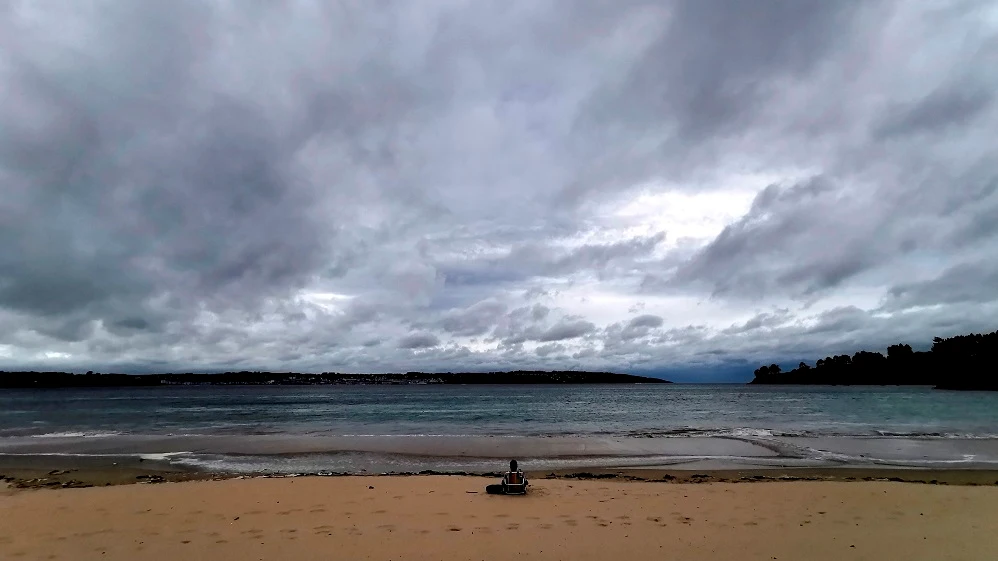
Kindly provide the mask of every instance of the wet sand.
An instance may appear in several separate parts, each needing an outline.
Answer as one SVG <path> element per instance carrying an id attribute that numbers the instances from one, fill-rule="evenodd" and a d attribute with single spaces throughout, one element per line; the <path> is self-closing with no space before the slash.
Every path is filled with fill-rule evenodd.
<path id="1" fill-rule="evenodd" d="M 532 478 L 575 479 L 611 479 L 682 483 L 782 481 L 884 481 L 952 485 L 998 485 L 998 469 L 955 469 L 905 468 L 884 466 L 872 467 L 796 467 L 712 468 L 704 465 L 692 470 L 689 465 L 629 468 L 576 468 L 544 471 L 530 470 Z M 0 455 L 0 480 L 16 488 L 51 488 L 103 486 L 139 483 L 229 479 L 240 475 L 255 476 L 260 474 L 221 473 L 182 467 L 163 460 L 145 460 L 131 456 L 92 457 L 53 455 Z M 487 477 L 498 477 L 498 473 L 436 472 L 373 474 L 367 475 L 483 475 Z"/>
<path id="2" fill-rule="evenodd" d="M 760 483 L 671 484 L 613 479 L 534 479 L 527 497 L 488 496 L 483 491 L 490 478 L 461 476 L 371 477 L 260 478 L 131 485 L 78 489 L 5 489 L 0 492 L 0 550 L 4 559 L 132 560 L 213 559 L 539 559 L 812 559 L 817 561 L 851 559 L 972 560 L 997 559 L 998 487 L 869 482 L 779 481 Z"/>
<path id="3" fill-rule="evenodd" d="M 882 481 L 950 485 L 998 485 L 998 471 L 979 469 L 927 469 L 876 467 L 798 467 L 778 468 L 774 467 L 727 469 L 690 469 L 686 467 L 646 467 L 642 468 L 579 468 L 532 472 L 532 478 L 580 480 L 589 479 L 687 483 L 784 481 Z M 166 461 L 143 460 L 133 457 L 27 456 L 0 456 L 0 480 L 15 488 L 74 488 L 142 483 L 229 479 L 242 475 L 249 477 L 262 477 L 258 474 L 221 473 L 179 467 Z M 499 473 L 435 472 L 372 474 L 366 476 L 464 475 L 498 477 Z M 344 477 L 349 474 L 331 474 Z"/>

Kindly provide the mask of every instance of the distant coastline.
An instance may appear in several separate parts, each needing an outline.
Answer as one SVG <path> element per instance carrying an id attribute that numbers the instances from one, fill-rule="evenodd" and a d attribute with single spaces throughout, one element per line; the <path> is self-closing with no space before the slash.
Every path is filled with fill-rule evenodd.
<path id="1" fill-rule="evenodd" d="M 52 372 L 0 372 L 0 388 L 131 387 L 142 387 L 188 385 L 416 385 L 493 384 L 512 385 L 535 384 L 607 384 L 672 383 L 664 379 L 606 372 L 560 371 L 463 372 L 455 373 L 429 373 L 419 372 L 368 374 L 271 372 L 250 371 L 209 373 L 119 374 Z"/>
<path id="2" fill-rule="evenodd" d="M 934 338 L 930 351 L 914 352 L 909 344 L 898 344 L 888 347 L 886 356 L 878 352 L 859 351 L 853 355 L 839 355 L 817 360 L 813 367 L 802 361 L 797 368 L 784 372 L 778 363 L 755 369 L 755 377 L 749 384 L 842 385 L 931 385 L 938 389 L 998 391 L 998 331 L 989 333 L 963 335 L 947 338 Z"/>

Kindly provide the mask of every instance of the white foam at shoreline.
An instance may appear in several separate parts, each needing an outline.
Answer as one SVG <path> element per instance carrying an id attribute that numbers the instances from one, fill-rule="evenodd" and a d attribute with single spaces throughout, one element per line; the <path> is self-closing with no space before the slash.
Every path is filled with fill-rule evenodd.
<path id="1" fill-rule="evenodd" d="M 106 438 L 120 435 L 123 433 L 116 431 L 103 431 L 83 432 L 68 431 L 64 432 L 57 432 L 31 435 L 32 438 Z"/>
<path id="2" fill-rule="evenodd" d="M 138 454 L 138 457 L 147 461 L 171 461 L 175 458 L 191 455 L 193 454 L 193 452 L 185 451 L 181 451 L 177 452 L 155 453 L 142 454 Z"/>

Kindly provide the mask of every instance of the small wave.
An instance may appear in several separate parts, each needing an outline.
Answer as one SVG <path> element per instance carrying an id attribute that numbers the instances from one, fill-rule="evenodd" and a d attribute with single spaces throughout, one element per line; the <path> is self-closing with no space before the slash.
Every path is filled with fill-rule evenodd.
<path id="1" fill-rule="evenodd" d="M 31 435 L 32 438 L 106 438 L 120 435 L 123 433 L 116 431 L 98 431 L 88 432 L 67 431 L 63 432 L 57 432 Z"/>
<path id="2" fill-rule="evenodd" d="M 731 436 L 740 437 L 774 437 L 772 430 L 751 428 L 737 428 L 730 431 Z"/>
<path id="3" fill-rule="evenodd" d="M 764 428 L 740 427 L 736 428 L 687 428 L 626 432 L 620 436 L 654 438 L 687 438 L 710 437 L 759 438 L 786 437 L 803 436 L 807 434 L 803 431 L 782 431 Z"/>
<path id="4" fill-rule="evenodd" d="M 532 435 L 508 434 L 435 434 L 431 433 L 405 434 L 328 434 L 316 433 L 320 436 L 335 436 L 349 438 L 524 438 Z M 544 435 L 535 435 L 538 436 L 546 436 Z"/>
<path id="5" fill-rule="evenodd" d="M 185 451 L 181 451 L 179 452 L 156 453 L 138 454 L 138 457 L 147 461 L 172 461 L 176 458 L 181 458 L 193 455 L 195 452 Z"/>
<path id="6" fill-rule="evenodd" d="M 355 453 L 348 452 L 336 454 L 268 455 L 194 454 L 170 460 L 174 464 L 211 472 L 228 473 L 318 474 L 343 473 L 354 474 L 377 473 L 411 473 L 429 469 L 442 472 L 462 472 L 481 473 L 495 471 L 506 458 L 462 457 L 429 457 L 399 454 Z M 700 462 L 717 462 L 721 465 L 739 466 L 752 465 L 765 467 L 773 464 L 773 458 L 746 457 L 734 455 L 641 455 L 631 456 L 523 457 L 520 462 L 535 471 L 575 468 L 630 468 L 671 466 L 678 469 L 700 469 L 693 466 Z M 779 458 L 779 465 L 784 466 L 788 463 L 807 463 L 791 458 Z"/>
<path id="7" fill-rule="evenodd" d="M 127 458 L 138 457 L 134 454 L 124 453 L 82 453 L 60 452 L 39 452 L 32 451 L 28 452 L 0 452 L 0 457 L 58 457 L 95 458 Z"/>
<path id="8" fill-rule="evenodd" d="M 930 439 L 951 439 L 974 440 L 993 440 L 998 439 L 998 434 L 986 433 L 961 433 L 939 432 L 903 432 L 883 431 L 879 430 L 875 431 L 879 437 L 890 438 Z"/>

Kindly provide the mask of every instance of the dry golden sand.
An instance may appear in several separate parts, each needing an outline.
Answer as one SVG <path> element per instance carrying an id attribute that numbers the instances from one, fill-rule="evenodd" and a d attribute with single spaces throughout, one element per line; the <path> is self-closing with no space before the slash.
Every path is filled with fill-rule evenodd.
<path id="1" fill-rule="evenodd" d="M 133 560 L 430 560 L 540 559 L 687 560 L 989 560 L 998 559 L 998 487 L 950 486 L 879 482 L 785 482 L 683 484 L 598 480 L 536 480 L 526 497 L 488 496 L 483 487 L 491 481 L 476 476 L 244 479 L 51 490 L 0 490 L 0 559 Z"/>

